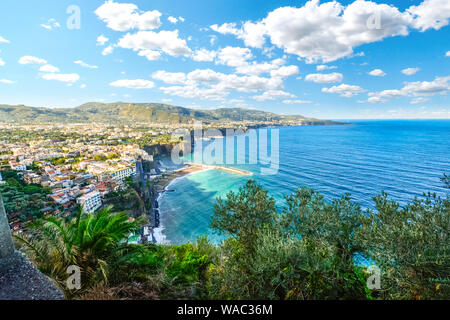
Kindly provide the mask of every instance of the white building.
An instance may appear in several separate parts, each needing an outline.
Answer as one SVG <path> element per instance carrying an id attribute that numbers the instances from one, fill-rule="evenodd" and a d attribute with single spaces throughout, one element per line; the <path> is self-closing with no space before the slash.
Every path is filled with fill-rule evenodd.
<path id="1" fill-rule="evenodd" d="M 120 169 L 116 171 L 110 173 L 113 179 L 117 181 L 119 180 L 123 180 L 127 178 L 128 177 L 130 177 L 133 173 L 132 169 L 128 168 L 123 168 L 125 169 Z"/>
<path id="2" fill-rule="evenodd" d="M 27 169 L 28 168 L 24 165 L 22 164 L 18 164 L 16 165 L 11 165 L 11 169 L 17 171 L 26 171 Z"/>
<path id="3" fill-rule="evenodd" d="M 77 201 L 82 207 L 85 213 L 92 213 L 94 212 L 101 207 L 102 203 L 100 195 L 101 194 L 97 191 L 93 191 L 91 192 L 86 194 L 78 198 Z"/>

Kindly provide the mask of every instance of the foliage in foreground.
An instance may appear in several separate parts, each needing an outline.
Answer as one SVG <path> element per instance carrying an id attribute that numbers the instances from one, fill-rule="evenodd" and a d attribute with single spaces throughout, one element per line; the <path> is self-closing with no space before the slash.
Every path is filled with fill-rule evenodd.
<path id="1" fill-rule="evenodd" d="M 318 193 L 308 189 L 300 189 L 285 198 L 284 208 L 278 209 L 273 198 L 254 181 L 250 181 L 236 193 L 230 192 L 225 199 L 218 199 L 210 227 L 228 238 L 218 246 L 213 245 L 203 238 L 194 243 L 177 246 L 153 245 L 128 245 L 124 239 L 139 226 L 134 222 L 129 222 L 126 215 L 105 210 L 93 215 L 81 215 L 66 223 L 59 219 L 47 219 L 35 226 L 36 234 L 31 238 L 21 240 L 26 244 L 30 256 L 40 269 L 63 288 L 68 298 L 97 299 L 379 299 L 450 299 L 450 229 L 450 198 L 443 199 L 430 194 L 403 207 L 388 198 L 384 193 L 374 198 L 375 210 L 363 210 L 346 195 L 329 203 Z M 65 267 L 73 264 L 81 266 L 83 271 L 83 286 L 80 292 L 65 290 Z M 366 283 L 371 273 L 359 261 L 362 256 L 381 269 L 381 290 L 370 290 Z M 450 179 L 444 175 L 444 183 L 449 186 Z"/>

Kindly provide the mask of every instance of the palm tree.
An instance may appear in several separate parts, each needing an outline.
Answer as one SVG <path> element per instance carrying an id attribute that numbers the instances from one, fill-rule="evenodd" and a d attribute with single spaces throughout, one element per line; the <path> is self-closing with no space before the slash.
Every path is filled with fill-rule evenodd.
<path id="1" fill-rule="evenodd" d="M 23 237 L 15 237 L 21 242 L 30 259 L 36 264 L 39 270 L 55 281 L 69 299 L 84 292 L 100 282 L 108 283 L 109 276 L 117 263 L 122 263 L 136 254 L 140 250 L 139 246 L 128 245 L 127 240 L 130 234 L 139 231 L 139 221 L 130 221 L 128 216 L 124 213 L 113 213 L 109 207 L 101 210 L 95 214 L 85 214 L 80 210 L 74 218 L 68 221 L 61 218 L 51 217 L 37 221 L 30 226 L 31 231 L 30 235 Z M 67 273 L 68 267 L 74 265 L 79 267 L 81 272 L 81 290 L 70 290 L 66 284 L 69 274 Z"/>

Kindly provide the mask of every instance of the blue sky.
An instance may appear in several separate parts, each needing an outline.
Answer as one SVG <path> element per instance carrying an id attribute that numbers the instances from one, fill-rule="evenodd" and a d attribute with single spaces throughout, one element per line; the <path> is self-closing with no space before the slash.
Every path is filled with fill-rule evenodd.
<path id="1" fill-rule="evenodd" d="M 266 0 L 226 1 L 146 1 L 46 0 L 40 1 L 2 0 L 0 4 L 0 103 L 52 107 L 73 107 L 88 102 L 158 102 L 200 109 L 224 107 L 240 107 L 329 119 L 382 118 L 450 118 L 449 90 L 450 84 L 450 0 L 352 1 L 270 1 Z"/>

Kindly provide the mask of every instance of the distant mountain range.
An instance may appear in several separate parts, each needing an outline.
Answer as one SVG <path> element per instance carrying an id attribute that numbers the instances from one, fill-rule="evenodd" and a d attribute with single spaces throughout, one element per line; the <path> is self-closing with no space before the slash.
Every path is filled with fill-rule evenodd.
<path id="1" fill-rule="evenodd" d="M 163 104 L 153 103 L 128 103 L 118 102 L 116 103 L 87 103 L 75 108 L 52 108 L 32 107 L 21 105 L 0 105 L 0 122 L 15 123 L 63 123 L 68 122 L 79 123 L 88 122 L 111 123 L 120 123 L 143 122 L 177 124 L 188 123 L 194 121 L 201 121 L 207 123 L 234 121 L 273 121 L 278 122 L 301 121 L 307 124 L 332 124 L 336 122 L 321 120 L 292 115 L 278 115 L 273 113 L 239 108 L 225 108 L 213 110 L 197 110 Z"/>

